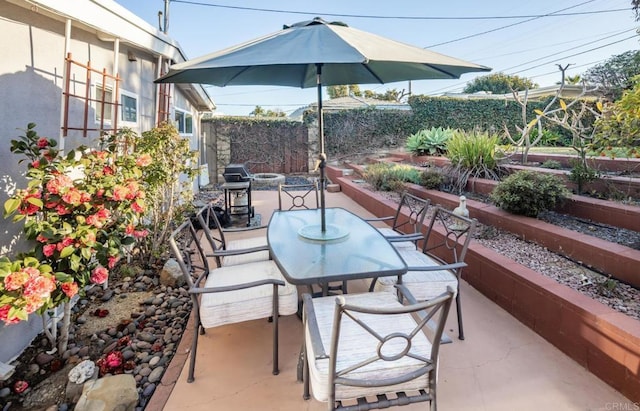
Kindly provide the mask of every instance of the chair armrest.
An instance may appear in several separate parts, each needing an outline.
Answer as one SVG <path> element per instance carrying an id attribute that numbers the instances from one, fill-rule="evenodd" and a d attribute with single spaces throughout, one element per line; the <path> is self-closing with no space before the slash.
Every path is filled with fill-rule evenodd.
<path id="1" fill-rule="evenodd" d="M 309 331 L 311 342 L 316 359 L 328 358 L 322 342 L 320 333 L 316 318 L 315 312 L 313 306 L 313 299 L 311 294 L 306 293 L 302 295 L 303 305 L 303 321 Z"/>
<path id="2" fill-rule="evenodd" d="M 417 304 L 418 302 L 407 287 L 402 284 L 396 284 L 395 286 L 398 291 L 399 296 L 407 301 L 410 305 Z M 443 344 L 452 343 L 452 340 L 444 331 L 440 339 L 440 343 Z M 432 319 L 427 322 L 426 326 L 428 327 L 430 333 L 433 335 L 436 324 Z M 422 321 L 427 314 L 423 311 L 417 311 L 416 314 Z"/>
<path id="3" fill-rule="evenodd" d="M 383 217 L 381 217 L 367 218 L 363 220 L 369 222 L 384 221 L 391 220 L 395 218 L 394 216 L 387 216 Z"/>
<path id="4" fill-rule="evenodd" d="M 226 228 L 221 230 L 225 233 L 227 233 L 244 232 L 257 230 L 260 229 L 265 229 L 269 226 L 265 225 L 264 225 L 259 226 L 242 227 L 234 228 Z"/>
<path id="5" fill-rule="evenodd" d="M 265 246 L 260 246 L 248 248 L 241 249 L 223 250 L 217 250 L 210 254 L 206 254 L 207 257 L 221 257 L 246 254 L 263 251 L 269 251 L 268 245 L 263 245 Z"/>
<path id="6" fill-rule="evenodd" d="M 256 287 L 264 285 L 273 285 L 284 286 L 285 282 L 281 280 L 273 279 L 265 279 L 263 280 L 255 281 L 247 283 L 236 284 L 228 286 L 220 287 L 204 287 L 206 288 L 195 287 L 191 288 L 187 291 L 191 294 L 198 294 L 213 293 L 226 292 L 250 288 Z"/>
<path id="7" fill-rule="evenodd" d="M 446 264 L 431 266 L 409 266 L 407 271 L 428 271 L 451 270 L 456 270 L 467 266 L 467 264 L 463 262 L 460 262 L 451 264 Z"/>
<path id="8" fill-rule="evenodd" d="M 419 233 L 414 233 L 416 234 L 401 234 L 390 236 L 385 236 L 386 239 L 390 242 L 397 242 L 414 241 L 423 240 L 424 236 L 423 235 Z"/>

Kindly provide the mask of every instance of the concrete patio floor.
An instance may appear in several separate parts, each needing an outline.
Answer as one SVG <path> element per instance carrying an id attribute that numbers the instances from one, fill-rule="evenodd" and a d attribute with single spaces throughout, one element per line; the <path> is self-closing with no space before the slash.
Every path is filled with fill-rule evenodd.
<path id="1" fill-rule="evenodd" d="M 466 340 L 457 340 L 455 304 L 448 318 L 446 331 L 453 339 L 453 343 L 442 345 L 438 391 L 438 406 L 440 410 L 638 410 L 640 404 L 635 404 L 582 367 L 463 281 L 461 291 Z M 265 319 L 211 329 L 199 337 L 194 383 L 187 384 L 188 360 L 192 329 L 188 328 L 174 358 L 146 409 L 151 411 L 162 410 L 263 410 L 325 410 L 327 405 L 314 400 L 304 401 L 302 397 L 302 384 L 296 381 L 296 367 L 302 339 L 302 322 L 294 315 L 280 318 L 280 375 L 271 375 L 272 326 Z M 267 224 L 273 209 L 277 208 L 277 191 L 252 191 L 252 203 L 262 218 L 262 224 Z M 342 193 L 326 193 L 327 207 L 344 207 L 363 217 L 373 216 Z M 363 282 L 351 282 L 350 292 L 365 291 L 367 285 Z M 425 404 L 415 404 L 401 408 L 408 410 L 426 409 Z"/>

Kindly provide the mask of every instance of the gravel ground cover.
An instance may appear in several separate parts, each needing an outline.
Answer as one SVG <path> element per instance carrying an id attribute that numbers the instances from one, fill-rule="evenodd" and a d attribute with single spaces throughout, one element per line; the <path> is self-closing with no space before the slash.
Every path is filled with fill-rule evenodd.
<path id="1" fill-rule="evenodd" d="M 493 227 L 480 224 L 473 240 L 482 245 L 562 284 L 566 285 L 579 292 L 635 319 L 640 320 L 640 290 L 610 277 L 594 271 L 577 262 L 555 253 L 537 244 L 522 240 L 513 234 Z M 608 241 L 638 249 L 640 245 L 640 233 L 591 221 L 553 212 L 546 212 L 541 214 L 539 218 L 553 224 L 570 230 L 577 231 Z M 379 193 L 399 202 L 399 194 L 390 192 Z M 479 198 L 469 192 L 466 198 Z"/>

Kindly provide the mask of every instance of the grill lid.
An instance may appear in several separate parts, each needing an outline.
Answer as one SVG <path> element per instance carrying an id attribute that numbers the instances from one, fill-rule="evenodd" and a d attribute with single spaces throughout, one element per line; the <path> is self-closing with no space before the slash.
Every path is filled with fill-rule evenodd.
<path id="1" fill-rule="evenodd" d="M 245 182 L 251 180 L 252 176 L 251 175 L 244 164 L 230 164 L 226 166 L 224 171 L 223 176 L 226 182 Z"/>

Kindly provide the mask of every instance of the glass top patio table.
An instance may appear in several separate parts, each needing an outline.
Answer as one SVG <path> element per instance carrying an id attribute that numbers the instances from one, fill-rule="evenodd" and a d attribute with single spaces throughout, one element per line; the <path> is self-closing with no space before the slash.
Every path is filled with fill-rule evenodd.
<path id="1" fill-rule="evenodd" d="M 274 260 L 289 282 L 296 285 L 321 283 L 404 274 L 408 270 L 406 265 L 396 250 L 377 229 L 356 215 L 342 208 L 326 208 L 325 213 L 327 229 L 337 229 L 343 233 L 339 238 L 332 240 L 311 240 L 304 234 L 307 227 L 320 224 L 320 209 L 283 211 L 274 211 L 269 223 L 267 232 L 268 244 Z"/>

